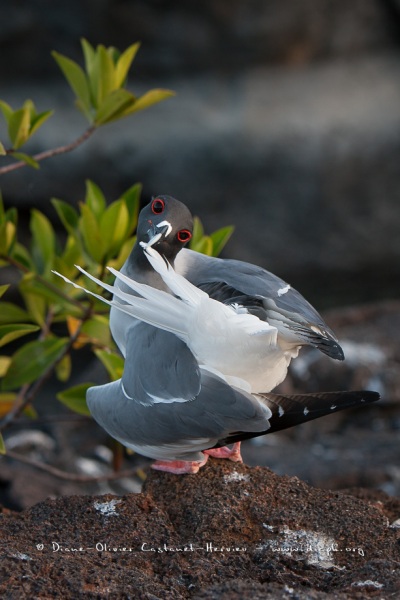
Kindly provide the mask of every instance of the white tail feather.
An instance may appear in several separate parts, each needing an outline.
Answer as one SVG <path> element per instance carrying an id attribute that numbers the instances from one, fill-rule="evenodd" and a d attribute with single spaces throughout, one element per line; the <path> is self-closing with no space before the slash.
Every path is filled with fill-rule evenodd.
<path id="1" fill-rule="evenodd" d="M 136 294 L 124 292 L 119 286 L 106 284 L 76 265 L 77 269 L 101 287 L 113 294 L 113 299 L 110 301 L 88 290 L 57 273 L 64 280 L 122 312 L 176 335 L 194 349 L 198 342 L 206 348 L 208 344 L 206 330 L 223 331 L 222 337 L 229 345 L 243 336 L 262 336 L 264 344 L 276 346 L 277 329 L 266 322 L 260 320 L 255 316 L 246 312 L 237 312 L 233 306 L 228 306 L 210 298 L 207 294 L 193 285 L 178 273 L 152 248 L 145 248 L 144 251 L 153 268 L 158 272 L 175 296 L 164 291 L 133 280 L 112 268 L 108 269 L 120 281 Z"/>
<path id="2" fill-rule="evenodd" d="M 253 315 L 243 311 L 238 307 L 225 305 L 211 298 L 173 270 L 154 249 L 145 249 L 146 256 L 171 290 L 172 294 L 132 280 L 111 268 L 110 270 L 119 281 L 134 293 L 127 293 L 120 289 L 119 285 L 107 285 L 78 266 L 78 270 L 115 296 L 111 301 L 78 285 L 56 272 L 67 282 L 101 300 L 117 310 L 175 335 L 185 342 L 199 363 L 235 379 L 235 386 L 241 380 L 246 380 L 248 386 L 257 391 L 273 387 L 279 383 L 286 372 L 288 361 L 282 353 L 271 352 L 271 348 L 277 349 L 277 329 Z"/>
<path id="3" fill-rule="evenodd" d="M 114 299 L 110 301 L 99 295 L 70 280 L 66 277 L 56 271 L 54 273 L 68 283 L 94 297 L 126 314 L 150 324 L 175 334 L 186 343 L 187 339 L 187 321 L 185 315 L 189 320 L 192 316 L 192 311 L 187 307 L 190 312 L 184 315 L 182 309 L 182 301 L 163 291 L 150 288 L 144 284 L 138 284 L 138 285 L 149 289 L 153 292 L 152 299 L 149 300 L 128 294 L 124 292 L 117 287 L 106 284 L 87 272 L 82 268 L 76 265 L 81 272 L 100 286 L 112 293 L 116 297 L 126 302 L 126 304 L 122 304 Z M 162 310 L 159 309 L 162 304 Z"/>
<path id="4" fill-rule="evenodd" d="M 192 305 L 197 305 L 201 299 L 208 298 L 208 294 L 193 285 L 185 278 L 177 273 L 168 262 L 166 262 L 160 254 L 152 248 L 148 247 L 144 251 L 148 260 L 155 270 L 162 278 L 171 291 L 188 303 Z"/>

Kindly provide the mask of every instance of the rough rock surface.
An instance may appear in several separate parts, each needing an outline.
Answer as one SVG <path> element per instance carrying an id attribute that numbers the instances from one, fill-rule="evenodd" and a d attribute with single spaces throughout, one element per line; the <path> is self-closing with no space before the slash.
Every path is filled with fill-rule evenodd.
<path id="1" fill-rule="evenodd" d="M 211 460 L 197 475 L 181 476 L 151 472 L 142 494 L 123 496 L 76 496 L 45 501 L 19 514 L 4 512 L 1 516 L 1 539 L 0 596 L 5 599 L 34 598 L 131 598 L 147 600 L 163 599 L 300 598 L 389 598 L 400 594 L 399 562 L 400 558 L 398 519 L 400 515 L 400 501 L 382 494 L 370 493 L 357 498 L 349 494 L 313 489 L 295 477 L 279 477 L 267 468 L 252 468 L 226 461 Z"/>

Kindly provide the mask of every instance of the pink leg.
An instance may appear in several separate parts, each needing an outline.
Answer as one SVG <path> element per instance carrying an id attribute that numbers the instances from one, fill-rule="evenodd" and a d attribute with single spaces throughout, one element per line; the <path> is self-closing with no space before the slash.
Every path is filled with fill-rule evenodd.
<path id="1" fill-rule="evenodd" d="M 158 470 L 176 474 L 184 474 L 197 473 L 200 468 L 205 465 L 208 459 L 208 456 L 205 456 L 203 461 L 164 461 L 158 460 L 151 465 L 151 468 Z"/>
<path id="2" fill-rule="evenodd" d="M 236 442 L 231 449 L 227 446 L 219 448 L 210 449 L 208 450 L 204 450 L 204 453 L 215 458 L 227 458 L 235 462 L 243 462 L 240 450 L 241 442 Z"/>

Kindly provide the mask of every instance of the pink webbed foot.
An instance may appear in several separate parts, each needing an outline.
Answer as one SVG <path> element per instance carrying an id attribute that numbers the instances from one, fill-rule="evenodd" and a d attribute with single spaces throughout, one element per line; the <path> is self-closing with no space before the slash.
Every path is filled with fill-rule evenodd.
<path id="1" fill-rule="evenodd" d="M 205 456 L 203 461 L 166 461 L 158 460 L 151 465 L 151 468 L 162 471 L 177 474 L 193 474 L 198 472 L 200 468 L 204 466 L 208 460 L 208 456 Z"/>
<path id="2" fill-rule="evenodd" d="M 227 458 L 235 462 L 243 462 L 241 455 L 240 446 L 241 448 L 241 442 L 237 442 L 230 448 L 227 446 L 219 448 L 215 448 L 202 451 L 206 454 L 215 458 Z"/>

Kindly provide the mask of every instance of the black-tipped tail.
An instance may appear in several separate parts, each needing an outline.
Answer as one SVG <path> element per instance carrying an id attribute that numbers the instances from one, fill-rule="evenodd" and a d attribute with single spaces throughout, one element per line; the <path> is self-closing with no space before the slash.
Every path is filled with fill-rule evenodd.
<path id="1" fill-rule="evenodd" d="M 377 392 L 369 391 L 343 391 L 339 392 L 333 392 L 291 395 L 285 395 L 269 393 L 256 395 L 271 409 L 272 415 L 269 420 L 270 428 L 263 432 L 252 433 L 248 432 L 236 432 L 221 441 L 217 446 L 221 446 L 271 433 L 295 426 L 308 421 L 346 409 L 368 404 L 379 400 L 380 396 Z"/>
<path id="2" fill-rule="evenodd" d="M 271 426 L 268 432 L 274 432 L 295 426 L 301 423 L 305 422 L 346 409 L 355 407 L 377 401 L 380 397 L 377 392 L 369 391 L 353 391 L 345 392 L 332 392 L 294 395 L 260 394 L 266 402 L 273 414 L 269 421 Z"/>

